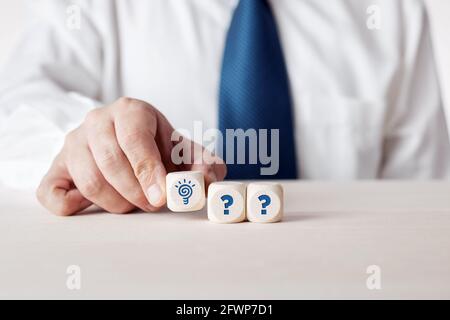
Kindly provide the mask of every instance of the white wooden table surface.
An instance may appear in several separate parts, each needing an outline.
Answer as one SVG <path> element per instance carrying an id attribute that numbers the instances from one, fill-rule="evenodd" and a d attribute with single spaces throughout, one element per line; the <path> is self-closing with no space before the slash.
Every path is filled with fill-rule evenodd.
<path id="1" fill-rule="evenodd" d="M 207 221 L 205 210 L 194 213 L 171 213 L 116 215 L 101 213 L 90 213 L 66 218 L 53 216 L 39 206 L 32 192 L 22 192 L 0 189 L 0 298 L 131 298 L 228 299 L 375 298 L 450 298 L 450 183 L 430 182 L 378 182 L 332 183 L 293 182 L 284 184 L 286 196 L 285 221 L 275 224 L 244 223 L 232 225 L 217 225 Z M 67 277 L 66 270 L 71 264 L 81 267 L 81 290 L 69 290 L 66 285 Z M 367 267 L 377 265 L 381 271 L 381 290 L 369 290 L 366 285 Z"/>

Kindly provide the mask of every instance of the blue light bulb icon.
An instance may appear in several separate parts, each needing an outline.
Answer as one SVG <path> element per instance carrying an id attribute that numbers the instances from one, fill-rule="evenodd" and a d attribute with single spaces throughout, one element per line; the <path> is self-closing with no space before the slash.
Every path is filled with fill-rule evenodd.
<path id="1" fill-rule="evenodd" d="M 185 179 L 183 179 L 183 182 L 179 181 L 178 180 L 178 184 L 174 187 L 178 189 L 178 193 L 183 199 L 183 203 L 184 205 L 188 205 L 189 204 L 189 200 L 193 193 L 193 188 L 196 186 L 190 180 L 188 181 Z"/>

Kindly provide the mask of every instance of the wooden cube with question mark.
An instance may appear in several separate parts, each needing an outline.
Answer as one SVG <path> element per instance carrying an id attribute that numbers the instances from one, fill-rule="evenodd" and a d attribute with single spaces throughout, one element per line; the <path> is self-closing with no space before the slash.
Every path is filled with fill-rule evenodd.
<path id="1" fill-rule="evenodd" d="M 208 219 L 213 222 L 218 223 L 236 223 L 244 221 L 246 217 L 246 184 L 238 182 L 224 181 L 226 182 L 216 182 L 211 184 L 208 189 Z"/>
<path id="2" fill-rule="evenodd" d="M 184 212 L 201 210 L 204 207 L 206 200 L 205 194 L 204 177 L 201 171 L 180 171 L 169 173 L 166 177 L 167 206 L 171 211 L 178 212 Z"/>
<path id="3" fill-rule="evenodd" d="M 277 222 L 283 219 L 283 206 L 284 200 L 283 189 L 280 184 L 267 182 L 256 182 L 254 183 L 250 183 L 247 187 L 247 219 L 252 222 L 269 223 Z"/>

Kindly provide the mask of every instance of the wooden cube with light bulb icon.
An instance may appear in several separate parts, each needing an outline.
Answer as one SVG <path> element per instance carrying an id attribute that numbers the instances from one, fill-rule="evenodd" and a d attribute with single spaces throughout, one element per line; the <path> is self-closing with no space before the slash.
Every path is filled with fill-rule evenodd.
<path id="1" fill-rule="evenodd" d="M 247 219 L 252 222 L 271 223 L 281 221 L 283 216 L 283 205 L 284 201 L 283 196 L 283 189 L 281 185 L 277 183 L 265 182 L 256 182 L 248 184 L 247 188 Z"/>
<path id="2" fill-rule="evenodd" d="M 213 222 L 218 223 L 236 223 L 244 221 L 246 217 L 246 184 L 238 182 L 227 181 L 225 182 L 216 182 L 211 184 L 208 189 L 208 219 Z"/>
<path id="3" fill-rule="evenodd" d="M 166 177 L 167 206 L 171 211 L 178 212 L 200 211 L 204 206 L 206 201 L 205 192 L 204 175 L 198 171 L 180 171 L 169 173 Z"/>

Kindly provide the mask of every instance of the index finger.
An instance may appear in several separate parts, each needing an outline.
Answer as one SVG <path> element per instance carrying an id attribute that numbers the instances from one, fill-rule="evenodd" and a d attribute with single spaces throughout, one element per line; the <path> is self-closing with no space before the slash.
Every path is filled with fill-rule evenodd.
<path id="1" fill-rule="evenodd" d="M 155 110 L 145 102 L 133 99 L 126 99 L 125 101 L 121 101 L 121 105 L 117 106 L 114 113 L 114 122 L 117 139 L 120 147 L 126 156 L 150 204 L 156 208 L 161 207 L 166 202 L 165 187 L 165 183 L 166 169 L 162 162 L 160 151 L 155 140 L 156 133 L 158 129 L 158 122 Z"/>

